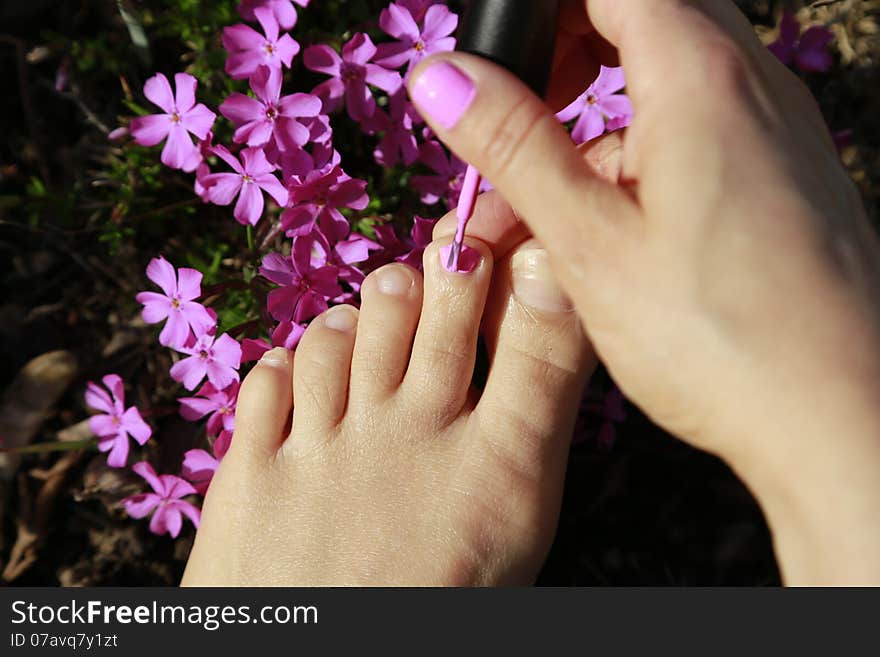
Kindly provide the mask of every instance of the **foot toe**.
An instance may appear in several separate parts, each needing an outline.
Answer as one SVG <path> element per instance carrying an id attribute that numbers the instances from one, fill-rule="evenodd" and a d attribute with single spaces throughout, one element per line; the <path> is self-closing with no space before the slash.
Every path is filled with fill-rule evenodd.
<path id="1" fill-rule="evenodd" d="M 408 366 L 415 332 L 419 319 L 422 297 L 422 279 L 419 272 L 403 264 L 390 264 L 370 274 L 365 281 L 361 289 L 362 302 L 352 365 L 350 400 L 351 404 L 371 404 L 385 399 L 396 391 L 402 381 Z"/>
<path id="2" fill-rule="evenodd" d="M 424 256 L 424 297 L 420 319 L 413 346 L 411 360 L 401 390 L 402 394 L 419 398 L 422 409 L 441 423 L 456 418 L 466 402 L 473 374 L 480 325 L 491 280 L 493 263 L 490 249 L 484 243 L 469 239 L 461 261 L 465 266 L 457 272 L 451 272 L 446 269 L 444 254 L 448 254 L 450 237 L 433 242 L 426 250 Z"/>
<path id="3" fill-rule="evenodd" d="M 314 320 L 307 329 L 298 346 L 295 355 L 293 383 L 294 409 L 294 430 L 301 427 L 323 434 L 336 426 L 344 415 L 347 404 L 352 355 L 358 326 L 358 310 L 350 306 L 344 305 L 332 308 Z"/>
<path id="4" fill-rule="evenodd" d="M 236 409 L 235 434 L 231 449 L 256 453 L 263 457 L 270 457 L 281 446 L 290 428 L 293 399 L 292 384 L 293 355 L 285 349 L 277 348 L 266 353 L 244 380 L 239 393 Z"/>

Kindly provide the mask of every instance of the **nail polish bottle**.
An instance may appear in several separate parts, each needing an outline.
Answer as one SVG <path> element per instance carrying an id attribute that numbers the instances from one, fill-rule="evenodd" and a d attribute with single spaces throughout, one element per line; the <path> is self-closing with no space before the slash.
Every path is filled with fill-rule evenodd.
<path id="1" fill-rule="evenodd" d="M 559 17 L 560 0 L 471 0 L 466 7 L 457 35 L 457 50 L 483 56 L 506 68 L 522 80 L 540 96 L 545 95 L 552 67 Z"/>

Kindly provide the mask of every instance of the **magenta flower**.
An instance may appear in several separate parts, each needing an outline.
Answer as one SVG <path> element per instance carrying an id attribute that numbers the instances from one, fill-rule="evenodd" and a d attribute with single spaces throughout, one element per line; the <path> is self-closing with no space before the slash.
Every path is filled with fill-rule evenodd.
<path id="1" fill-rule="evenodd" d="M 421 194 L 421 201 L 428 205 L 432 205 L 444 198 L 448 207 L 452 208 L 457 204 L 461 191 L 466 169 L 466 164 L 453 155 L 448 155 L 439 142 L 430 141 L 423 144 L 420 148 L 420 161 L 432 169 L 436 175 L 419 175 L 411 177 L 411 183 Z"/>
<path id="2" fill-rule="evenodd" d="M 418 158 L 419 154 L 417 140 L 413 131 L 414 119 L 417 115 L 415 108 L 408 100 L 404 89 L 392 95 L 389 102 L 389 114 L 377 108 L 372 118 L 362 125 L 368 133 L 383 133 L 382 139 L 374 152 L 374 156 L 378 164 L 387 167 L 391 167 L 401 160 L 408 166 L 413 164 Z"/>
<path id="3" fill-rule="evenodd" d="M 251 79 L 250 83 L 256 99 L 240 93 L 234 93 L 221 104 L 220 112 L 235 124 L 234 142 L 254 146 L 263 146 L 271 142 L 281 151 L 303 146 L 310 140 L 311 130 L 297 120 L 301 118 L 311 118 L 319 116 L 322 106 L 321 100 L 309 94 L 298 93 L 281 97 L 282 77 L 280 70 L 261 65 Z"/>
<path id="4" fill-rule="evenodd" d="M 155 324 L 167 319 L 159 337 L 159 342 L 164 346 L 176 348 L 182 347 L 190 338 L 191 333 L 201 334 L 212 328 L 216 322 L 204 306 L 194 301 L 201 296 L 201 288 L 202 274 L 196 270 L 182 267 L 178 271 L 166 260 L 162 256 L 151 260 L 146 269 L 147 277 L 162 289 L 164 294 L 152 292 L 140 292 L 135 299 L 144 306 L 142 313 L 143 320 L 149 324 Z"/>
<path id="5" fill-rule="evenodd" d="M 153 513 L 149 528 L 154 534 L 161 535 L 167 533 L 174 539 L 178 536 L 182 527 L 182 515 L 187 516 L 197 529 L 200 521 L 200 510 L 190 503 L 181 499 L 197 492 L 192 485 L 179 477 L 172 475 L 157 475 L 153 468 L 146 462 L 141 462 L 133 466 L 132 470 L 138 474 L 149 483 L 154 492 L 140 494 L 126 498 L 121 503 L 130 517 L 139 519 Z"/>
<path id="6" fill-rule="evenodd" d="M 822 26 L 814 26 L 801 33 L 801 25 L 795 15 L 789 11 L 785 11 L 782 17 L 780 25 L 780 37 L 768 47 L 783 63 L 789 66 L 793 64 L 802 71 L 823 73 L 829 71 L 833 65 L 833 58 L 828 49 L 828 45 L 834 38 L 834 33 Z"/>
<path id="7" fill-rule="evenodd" d="M 397 43 L 381 44 L 377 47 L 376 63 L 389 68 L 399 68 L 408 63 L 407 75 L 424 57 L 441 52 L 454 51 L 456 40 L 452 35 L 458 26 L 458 16 L 450 11 L 445 5 L 435 4 L 428 7 L 424 17 L 423 27 L 421 29 L 409 9 L 399 3 L 393 3 L 382 11 L 380 17 L 380 25 L 382 30 L 397 40 Z"/>
<path id="8" fill-rule="evenodd" d="M 238 12 L 245 20 L 252 21 L 256 21 L 257 17 L 254 10 L 260 8 L 265 8 L 272 12 L 274 17 L 282 29 L 289 30 L 295 26 L 298 18 L 296 9 L 293 6 L 291 0 L 241 0 L 238 7 Z M 294 0 L 299 6 L 307 7 L 309 0 Z"/>
<path id="9" fill-rule="evenodd" d="M 180 382 L 189 390 L 194 390 L 206 376 L 215 389 L 222 390 L 239 380 L 238 370 L 241 360 L 241 345 L 226 333 L 218 337 L 206 333 L 197 337 L 193 345 L 180 348 L 180 352 L 189 355 L 171 366 L 170 375 L 174 380 Z"/>
<path id="10" fill-rule="evenodd" d="M 282 347 L 290 351 L 295 350 L 305 330 L 305 326 L 288 321 L 281 321 L 274 329 L 271 336 L 271 345 L 268 341 L 261 339 L 243 339 L 242 344 L 242 363 L 259 360 L 268 351 L 275 347 Z"/>
<path id="11" fill-rule="evenodd" d="M 572 138 L 579 145 L 602 135 L 606 130 L 605 118 L 615 120 L 616 127 L 623 127 L 623 123 L 628 123 L 634 113 L 631 101 L 626 95 L 618 94 L 626 85 L 623 68 L 602 66 L 599 75 L 590 87 L 567 107 L 557 114 L 557 119 L 564 123 L 578 119 L 572 131 Z"/>
<path id="12" fill-rule="evenodd" d="M 179 73 L 175 75 L 176 95 L 173 91 L 166 76 L 160 73 L 146 81 L 144 88 L 145 96 L 165 113 L 134 118 L 131 122 L 130 131 L 135 141 L 141 146 L 154 146 L 166 139 L 161 158 L 162 163 L 171 168 L 193 171 L 201 161 L 201 154 L 189 135 L 193 134 L 200 140 L 208 136 L 216 117 L 203 103 L 196 104 L 197 79 L 187 73 Z"/>
<path id="13" fill-rule="evenodd" d="M 223 47 L 230 53 L 226 62 L 226 72 L 234 79 L 245 79 L 254 74 L 259 66 L 263 65 L 280 70 L 282 66 L 290 69 L 293 59 L 300 50 L 300 46 L 288 33 L 279 37 L 279 24 L 271 10 L 265 7 L 257 7 L 253 11 L 265 34 L 261 34 L 249 26 L 240 24 L 224 28 L 222 38 Z"/>
<path id="14" fill-rule="evenodd" d="M 345 238 L 350 233 L 350 224 L 340 210 L 346 208 L 364 210 L 369 204 L 365 181 L 350 178 L 338 166 L 327 171 L 315 170 L 302 179 L 294 177 L 288 180 L 289 200 L 291 207 L 282 214 L 281 219 L 282 226 L 289 236 L 297 236 L 310 235 L 318 226 L 328 240 L 335 242 Z"/>
<path id="15" fill-rule="evenodd" d="M 371 62 L 377 51 L 376 47 L 367 35 L 359 33 L 343 46 L 341 58 L 330 46 L 318 45 L 307 48 L 304 54 L 305 66 L 312 70 L 332 77 L 314 89 L 313 93 L 324 100 L 324 111 L 328 113 L 336 109 L 344 96 L 347 110 L 353 120 L 362 121 L 371 117 L 376 109 L 376 103 L 367 85 L 373 85 L 392 95 L 402 87 L 402 78 L 398 73 Z"/>
<path id="16" fill-rule="evenodd" d="M 195 422 L 210 414 L 206 427 L 208 435 L 217 435 L 222 430 L 233 431 L 236 405 L 240 386 L 239 382 L 234 382 L 224 389 L 219 389 L 207 381 L 199 390 L 194 397 L 179 398 L 181 416 L 188 421 Z"/>
<path id="17" fill-rule="evenodd" d="M 198 493 L 202 495 L 206 494 L 210 483 L 219 465 L 229 448 L 232 438 L 232 432 L 223 431 L 214 442 L 212 448 L 213 455 L 201 449 L 190 450 L 185 453 L 181 469 L 181 473 L 193 486 Z"/>
<path id="18" fill-rule="evenodd" d="M 217 146 L 211 151 L 231 166 L 235 173 L 214 173 L 203 177 L 202 184 L 208 188 L 208 195 L 212 203 L 223 206 L 230 205 L 237 195 L 238 199 L 233 213 L 236 220 L 243 224 L 256 225 L 262 217 L 264 206 L 263 191 L 267 192 L 281 207 L 288 203 L 288 192 L 274 174 L 274 167 L 268 161 L 263 150 L 256 148 L 246 148 L 241 153 L 241 162 L 223 146 Z"/>
<path id="19" fill-rule="evenodd" d="M 397 261 L 408 265 L 414 268 L 421 270 L 424 251 L 427 246 L 433 241 L 433 231 L 437 221 L 436 219 L 426 219 L 415 215 L 413 226 L 408 243 L 411 248 L 407 253 L 396 258 Z"/>
<path id="20" fill-rule="evenodd" d="M 413 18 L 418 22 L 424 20 L 427 10 L 432 6 L 437 3 L 437 0 L 398 0 L 397 3 L 409 11 Z"/>
<path id="21" fill-rule="evenodd" d="M 311 256 L 312 240 L 308 238 L 298 238 L 294 240 L 291 256 L 283 256 L 277 253 L 270 253 L 264 257 L 260 271 L 263 277 L 281 286 L 269 293 L 267 304 L 270 314 L 278 321 L 306 322 L 327 310 L 329 306 L 328 301 L 343 293 L 338 280 L 338 269 L 334 266 L 313 267 Z"/>
<path id="22" fill-rule="evenodd" d="M 98 447 L 101 452 L 109 452 L 107 462 L 109 466 L 116 468 L 125 467 L 129 452 L 129 437 L 133 438 L 139 445 L 144 445 L 152 435 L 152 430 L 142 418 L 136 406 L 125 409 L 124 385 L 121 377 L 115 374 L 108 374 L 101 379 L 108 392 L 94 383 L 88 382 L 85 400 L 88 406 L 103 413 L 90 417 L 89 424 L 91 431 L 99 438 Z"/>

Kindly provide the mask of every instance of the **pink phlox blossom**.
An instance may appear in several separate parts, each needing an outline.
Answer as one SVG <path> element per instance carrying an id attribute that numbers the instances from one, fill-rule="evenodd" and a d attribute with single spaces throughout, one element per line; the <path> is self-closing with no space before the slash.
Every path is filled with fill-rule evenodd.
<path id="1" fill-rule="evenodd" d="M 392 2 L 380 15 L 381 30 L 397 40 L 397 42 L 377 45 L 376 63 L 394 69 L 408 65 L 407 74 L 425 57 L 438 53 L 454 50 L 456 41 L 453 35 L 458 25 L 458 16 L 441 4 L 430 5 L 424 14 L 424 20 L 417 20 L 405 5 Z"/>
<path id="2" fill-rule="evenodd" d="M 242 363 L 250 362 L 258 360 L 268 351 L 276 347 L 282 347 L 291 351 L 295 350 L 305 330 L 305 326 L 288 321 L 281 321 L 274 329 L 271 336 L 271 343 L 263 339 L 251 339 L 247 338 L 242 341 Z"/>
<path id="3" fill-rule="evenodd" d="M 316 228 L 320 229 L 329 241 L 336 242 L 347 237 L 350 231 L 350 224 L 340 210 L 344 208 L 363 210 L 369 205 L 369 197 L 366 192 L 366 181 L 351 178 L 337 166 L 327 170 L 314 170 L 303 178 L 293 177 L 287 181 L 290 207 L 281 215 L 281 224 L 289 236 L 299 236 L 310 235 Z"/>
<path id="4" fill-rule="evenodd" d="M 436 175 L 416 175 L 411 178 L 411 184 L 420 192 L 422 202 L 428 205 L 433 205 L 444 199 L 449 208 L 453 208 L 458 202 L 464 179 L 466 164 L 455 156 L 448 154 L 438 141 L 430 141 L 421 145 L 419 153 L 419 160 L 434 171 Z"/>
<path id="5" fill-rule="evenodd" d="M 157 475 L 154 469 L 145 461 L 133 466 L 132 470 L 146 480 L 153 490 L 153 493 L 143 493 L 126 498 L 121 503 L 130 517 L 140 519 L 152 514 L 149 527 L 154 534 L 161 535 L 167 533 L 174 539 L 178 536 L 182 527 L 182 518 L 185 514 L 197 529 L 200 521 L 200 509 L 181 498 L 198 493 L 188 481 L 173 475 Z"/>
<path id="6" fill-rule="evenodd" d="M 289 30 L 296 26 L 298 17 L 296 9 L 292 4 L 292 0 L 246 0 L 241 0 L 238 7 L 238 11 L 244 20 L 251 21 L 257 21 L 257 17 L 255 13 L 255 9 L 260 8 L 265 8 L 271 11 L 275 19 L 282 29 Z M 302 7 L 306 7 L 309 0 L 293 0 L 295 2 Z"/>
<path id="7" fill-rule="evenodd" d="M 263 35 L 244 23 L 223 28 L 222 44 L 229 54 L 226 63 L 226 72 L 234 79 L 246 79 L 253 75 L 262 64 L 274 69 L 290 68 L 293 60 L 300 50 L 299 44 L 288 34 L 279 35 L 279 24 L 271 10 L 265 7 L 257 7 L 252 11 L 263 29 Z"/>
<path id="8" fill-rule="evenodd" d="M 625 88 L 626 83 L 622 67 L 610 67 L 602 66 L 597 78 L 588 89 L 557 115 L 558 120 L 564 123 L 578 119 L 572 131 L 572 138 L 578 144 L 585 143 L 602 135 L 606 130 L 606 117 L 613 122 L 616 129 L 627 126 L 633 115 L 633 106 L 628 96 L 617 93 Z"/>
<path id="9" fill-rule="evenodd" d="M 223 146 L 217 145 L 212 152 L 231 166 L 235 173 L 215 173 L 205 176 L 201 183 L 208 188 L 208 196 L 214 204 L 225 206 L 230 204 L 238 196 L 233 215 L 242 224 L 256 225 L 262 217 L 264 209 L 263 191 L 267 192 L 281 207 L 288 203 L 288 191 L 275 175 L 275 167 L 269 163 L 262 149 L 256 148 L 246 148 L 241 153 L 241 162 Z"/>
<path id="10" fill-rule="evenodd" d="M 828 48 L 829 43 L 834 39 L 834 33 L 822 26 L 812 26 L 802 33 L 801 24 L 792 12 L 786 11 L 781 18 L 779 38 L 768 47 L 786 65 L 795 65 L 804 72 L 811 72 L 824 73 L 830 70 L 834 64 L 832 55 Z"/>
<path id="11" fill-rule="evenodd" d="M 179 398 L 181 416 L 188 421 L 196 422 L 209 414 L 206 428 L 209 435 L 217 435 L 222 430 L 233 431 L 236 406 L 240 384 L 236 381 L 224 389 L 217 389 L 211 382 L 206 382 L 198 391 L 194 397 Z"/>
<path id="12" fill-rule="evenodd" d="M 236 125 L 233 141 L 251 146 L 263 146 L 271 142 L 280 151 L 303 146 L 310 140 L 311 130 L 297 119 L 312 118 L 319 116 L 322 104 L 320 99 L 309 94 L 297 93 L 281 97 L 282 77 L 280 70 L 261 65 L 249 81 L 256 98 L 239 93 L 235 93 L 225 100 L 219 111 Z"/>
<path id="13" fill-rule="evenodd" d="M 190 450 L 185 453 L 181 469 L 182 476 L 190 482 L 198 493 L 202 495 L 206 494 L 210 483 L 216 471 L 229 448 L 234 432 L 224 430 L 214 441 L 212 447 L 212 453 L 199 449 Z"/>
<path id="14" fill-rule="evenodd" d="M 129 452 L 129 436 L 140 445 L 144 445 L 151 437 L 152 431 L 148 424 L 144 421 L 136 407 L 125 408 L 124 383 L 117 374 L 108 374 L 101 380 L 107 391 L 93 382 L 88 383 L 84 401 L 91 408 L 101 412 L 89 418 L 89 428 L 98 438 L 98 447 L 101 452 L 109 452 L 107 462 L 109 466 L 116 468 L 124 467 L 127 461 Z"/>
<path id="15" fill-rule="evenodd" d="M 195 390 L 206 376 L 215 389 L 221 390 L 240 380 L 238 370 L 241 360 L 241 345 L 226 333 L 217 337 L 209 332 L 196 337 L 193 344 L 177 349 L 188 356 L 171 366 L 170 374 L 173 379 L 183 384 L 186 389 Z"/>
<path id="16" fill-rule="evenodd" d="M 337 267 L 329 265 L 318 267 L 313 267 L 311 253 L 314 240 L 310 237 L 294 238 L 291 256 L 285 256 L 278 253 L 266 254 L 259 272 L 266 279 L 280 286 L 269 293 L 267 303 L 269 313 L 278 321 L 293 321 L 297 323 L 307 322 L 328 309 L 328 302 L 343 293 L 338 278 L 339 271 Z"/>
<path id="17" fill-rule="evenodd" d="M 159 73 L 145 82 L 144 95 L 154 104 L 162 109 L 164 113 L 133 118 L 130 128 L 134 140 L 141 146 L 154 146 L 166 140 L 161 156 L 162 163 L 169 167 L 190 172 L 195 170 L 202 158 L 190 135 L 206 139 L 217 116 L 203 104 L 196 102 L 197 79 L 187 73 L 179 73 L 175 75 L 176 92 L 172 92 L 171 86 L 164 74 Z"/>
<path id="18" fill-rule="evenodd" d="M 362 124 L 365 131 L 369 134 L 382 133 L 383 137 L 374 152 L 374 156 L 377 163 L 390 168 L 402 160 L 405 165 L 410 166 L 417 160 L 419 155 L 417 139 L 414 133 L 414 118 L 418 113 L 408 99 L 404 90 L 390 96 L 388 113 L 377 108 L 372 118 Z"/>
<path id="19" fill-rule="evenodd" d="M 206 308 L 194 300 L 201 296 L 202 273 L 194 269 L 184 268 L 177 269 L 162 256 L 151 260 L 146 269 L 147 277 L 162 289 L 163 294 L 148 291 L 137 294 L 136 300 L 144 306 L 142 313 L 143 320 L 149 324 L 155 324 L 165 320 L 165 324 L 159 336 L 159 344 L 177 349 L 184 346 L 193 334 L 201 334 L 214 327 L 215 321 Z"/>
<path id="20" fill-rule="evenodd" d="M 396 258 L 397 261 L 408 265 L 422 271 L 424 249 L 433 241 L 433 231 L 437 221 L 436 219 L 429 219 L 415 216 L 409 238 L 406 242 L 410 249 L 407 253 L 401 255 Z"/>
<path id="21" fill-rule="evenodd" d="M 368 85 L 374 86 L 390 94 L 396 93 L 402 87 L 402 77 L 395 71 L 391 71 L 380 65 L 371 62 L 377 51 L 376 47 L 366 34 L 359 33 L 343 46 L 341 55 L 327 45 L 317 45 L 307 48 L 304 54 L 304 61 L 307 68 L 313 71 L 328 75 L 330 79 L 320 84 L 312 92 L 324 101 L 324 113 L 330 113 L 338 109 L 344 97 L 348 113 L 354 121 L 361 121 L 371 118 L 376 108 L 376 103 Z"/>

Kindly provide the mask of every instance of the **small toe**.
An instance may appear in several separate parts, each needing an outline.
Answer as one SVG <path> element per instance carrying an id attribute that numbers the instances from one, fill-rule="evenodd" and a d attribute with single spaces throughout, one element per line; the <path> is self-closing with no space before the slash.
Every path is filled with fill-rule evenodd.
<path id="1" fill-rule="evenodd" d="M 292 388 L 293 355 L 285 349 L 277 348 L 266 353 L 244 380 L 237 401 L 234 438 L 231 449 L 238 451 L 246 451 L 267 458 L 271 457 L 282 444 L 290 428 L 293 401 Z"/>
<path id="2" fill-rule="evenodd" d="M 461 260 L 463 267 L 457 272 L 448 271 L 446 266 L 450 237 L 433 242 L 424 252 L 424 296 L 419 324 L 414 341 L 410 363 L 400 391 L 409 398 L 418 398 L 421 410 L 440 423 L 451 421 L 459 415 L 467 400 L 473 374 L 481 320 L 491 280 L 493 261 L 490 249 L 481 242 L 469 238 Z"/>
<path id="3" fill-rule="evenodd" d="M 382 401 L 395 392 L 401 383 L 408 367 L 413 340 L 420 314 L 422 299 L 422 278 L 420 272 L 403 264 L 389 264 L 368 275 L 361 289 L 362 302 L 352 365 L 350 404 L 371 404 Z"/>
<path id="4" fill-rule="evenodd" d="M 597 364 L 597 360 L 571 304 L 555 282 L 546 252 L 532 240 L 518 248 L 497 267 L 484 329 L 491 360 L 487 383 L 475 412 L 480 424 L 492 429 L 484 434 L 491 437 L 493 451 L 529 470 L 534 466 L 564 468 L 572 431 L 585 383 Z"/>
<path id="5" fill-rule="evenodd" d="M 358 325 L 358 310 L 350 306 L 344 305 L 332 308 L 314 320 L 304 334 L 296 350 L 293 383 L 294 411 L 294 435 L 301 428 L 308 431 L 325 432 L 337 426 L 344 415 L 347 405 L 352 356 Z"/>

